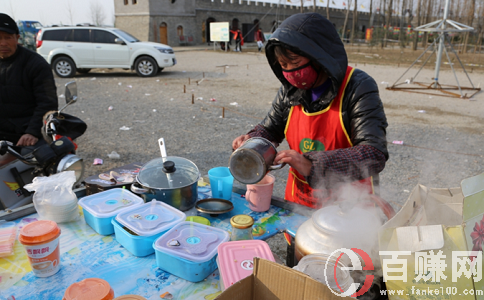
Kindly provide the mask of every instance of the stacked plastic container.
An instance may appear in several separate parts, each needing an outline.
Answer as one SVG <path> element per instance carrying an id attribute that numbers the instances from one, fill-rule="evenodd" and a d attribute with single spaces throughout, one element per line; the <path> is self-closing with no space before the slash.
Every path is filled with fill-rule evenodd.
<path id="1" fill-rule="evenodd" d="M 253 270 L 253 261 L 254 257 L 257 257 L 276 262 L 268 244 L 261 240 L 242 240 L 240 241 L 233 241 L 222 243 L 218 248 L 218 253 L 217 264 L 219 269 L 220 277 L 221 290 L 224 290 L 238 281 L 252 274 Z"/>
<path id="2" fill-rule="evenodd" d="M 193 222 L 181 222 L 168 231 L 153 243 L 153 247 L 155 250 L 156 260 L 158 267 L 172 274 L 189 281 L 194 282 L 198 282 L 204 279 L 217 269 L 216 259 L 217 255 L 217 249 L 219 245 L 229 240 L 229 234 L 224 230 Z"/>
<path id="3" fill-rule="evenodd" d="M 89 225 L 98 233 L 102 235 L 110 235 L 114 233 L 114 228 L 111 222 L 116 215 L 125 209 L 140 205 L 144 203 L 143 199 L 125 189 L 117 188 L 109 190 L 91 195 L 83 198 L 79 200 L 79 204 L 83 209 L 85 221 Z"/>
<path id="4" fill-rule="evenodd" d="M 129 251 L 136 256 L 146 256 L 156 252 L 153 248 L 153 242 L 164 233 L 177 224 L 185 220 L 186 214 L 169 205 L 159 201 L 153 200 L 153 201 L 121 211 L 112 221 L 117 241 Z"/>

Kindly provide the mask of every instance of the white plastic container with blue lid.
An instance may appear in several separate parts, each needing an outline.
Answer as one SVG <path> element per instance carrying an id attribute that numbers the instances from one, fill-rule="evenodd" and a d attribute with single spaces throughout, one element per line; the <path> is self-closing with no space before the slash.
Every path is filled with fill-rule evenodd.
<path id="1" fill-rule="evenodd" d="M 229 240 L 229 236 L 228 232 L 221 229 L 193 222 L 181 222 L 165 233 L 152 244 L 155 250 L 156 260 L 158 267 L 179 277 L 192 282 L 200 282 L 217 269 L 216 259 L 217 255 L 217 249 L 220 244 Z"/>
<path id="2" fill-rule="evenodd" d="M 152 245 L 157 238 L 177 224 L 185 220 L 186 216 L 183 212 L 169 205 L 159 201 L 153 200 L 153 201 L 125 210 L 117 215 L 112 221 L 115 231 L 117 241 L 133 254 L 137 256 L 146 256 L 155 252 Z"/>
<path id="3" fill-rule="evenodd" d="M 105 191 L 81 198 L 78 203 L 83 209 L 85 221 L 89 225 L 98 233 L 102 235 L 110 235 L 114 233 L 114 228 L 111 222 L 112 220 L 117 214 L 125 209 L 140 205 L 144 203 L 142 198 L 125 189 L 118 188 L 114 188 Z"/>

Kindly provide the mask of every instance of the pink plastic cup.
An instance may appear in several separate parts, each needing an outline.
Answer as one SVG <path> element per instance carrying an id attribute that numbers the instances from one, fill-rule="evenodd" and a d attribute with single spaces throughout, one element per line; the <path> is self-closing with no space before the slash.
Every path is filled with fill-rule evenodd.
<path id="1" fill-rule="evenodd" d="M 275 178 L 272 174 L 267 174 L 261 181 L 255 184 L 247 184 L 247 191 L 245 195 L 246 199 L 249 203 L 249 208 L 254 211 L 259 212 L 263 212 L 269 210 L 271 204 L 271 200 Z"/>

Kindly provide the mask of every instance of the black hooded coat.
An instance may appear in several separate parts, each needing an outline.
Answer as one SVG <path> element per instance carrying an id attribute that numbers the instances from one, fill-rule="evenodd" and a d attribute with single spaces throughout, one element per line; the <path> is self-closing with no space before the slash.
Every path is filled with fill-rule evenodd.
<path id="1" fill-rule="evenodd" d="M 303 13 L 294 15 L 286 19 L 272 35 L 266 46 L 266 56 L 273 71 L 282 84 L 267 115 L 260 124 L 273 142 L 280 143 L 285 138 L 284 131 L 291 107 L 301 104 L 304 109 L 309 113 L 321 111 L 327 107 L 335 97 L 344 79 L 348 64 L 348 60 L 344 46 L 332 23 L 318 13 Z M 360 145 L 372 146 L 374 151 L 384 155 L 386 161 L 388 157 L 386 131 L 387 123 L 386 118 L 376 82 L 368 74 L 356 68 L 346 88 L 342 104 L 342 116 L 344 125 L 354 147 Z M 277 61 L 273 50 L 277 44 L 295 53 L 309 58 L 314 65 L 321 67 L 331 80 L 332 84 L 316 101 L 312 101 L 311 92 L 294 87 L 284 78 L 280 64 Z M 331 155 L 336 155 L 337 151 L 316 151 L 304 153 L 304 156 L 313 162 L 312 175 L 307 178 L 308 182 L 313 188 L 319 185 L 318 181 L 327 175 L 328 170 L 314 168 L 318 161 L 322 165 L 321 161 L 330 159 Z M 375 174 L 368 173 L 368 165 L 373 162 L 362 162 L 360 175 L 351 180 L 358 180 L 378 174 L 384 167 L 384 161 L 377 169 Z M 361 166 L 350 166 L 355 169 Z"/>

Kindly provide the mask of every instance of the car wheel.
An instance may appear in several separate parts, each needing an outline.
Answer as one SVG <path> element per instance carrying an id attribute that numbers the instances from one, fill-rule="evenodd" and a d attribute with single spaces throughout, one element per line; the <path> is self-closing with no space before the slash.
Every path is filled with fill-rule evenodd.
<path id="1" fill-rule="evenodd" d="M 89 68 L 79 68 L 81 69 L 77 69 L 77 73 L 78 72 L 82 74 L 85 74 L 89 72 L 91 69 Z"/>
<path id="2" fill-rule="evenodd" d="M 70 58 L 66 57 L 59 57 L 54 61 L 53 66 L 54 71 L 57 76 L 64 78 L 73 77 L 75 74 L 77 69 L 74 63 Z"/>
<path id="3" fill-rule="evenodd" d="M 135 63 L 135 68 L 138 75 L 142 77 L 150 77 L 156 75 L 158 72 L 158 66 L 155 60 L 150 57 L 145 56 L 137 59 Z"/>

